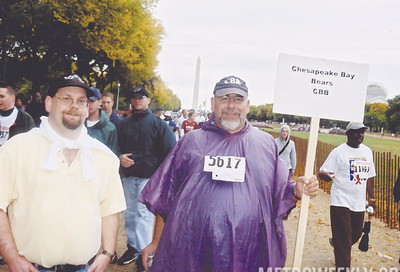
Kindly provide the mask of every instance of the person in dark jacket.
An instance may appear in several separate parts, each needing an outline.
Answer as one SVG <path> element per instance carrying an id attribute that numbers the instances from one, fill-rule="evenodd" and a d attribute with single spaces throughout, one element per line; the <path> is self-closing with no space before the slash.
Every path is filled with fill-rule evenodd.
<path id="1" fill-rule="evenodd" d="M 123 119 L 118 127 L 118 141 L 120 156 L 120 172 L 127 205 L 127 209 L 124 213 L 128 249 L 118 261 L 118 265 L 126 265 L 135 260 L 138 267 L 139 272 L 142 268 L 142 249 L 151 242 L 153 233 L 155 218 L 153 214 L 148 210 L 144 204 L 138 202 L 139 195 L 149 179 L 173 148 L 176 142 L 174 134 L 170 127 L 161 119 L 151 112 L 149 105 L 151 100 L 148 91 L 142 87 L 138 87 L 132 91 L 131 98 L 131 103 L 133 107 L 132 115 Z"/>
<path id="2" fill-rule="evenodd" d="M 85 122 L 86 127 L 90 136 L 97 139 L 104 144 L 109 148 L 117 155 L 118 145 L 117 130 L 115 125 L 109 120 L 109 117 L 106 112 L 99 108 L 102 102 L 101 98 L 101 94 L 99 90 L 95 88 L 91 88 L 94 94 L 94 95 L 89 98 L 89 115 Z"/>
<path id="3" fill-rule="evenodd" d="M 31 96 L 31 100 L 26 106 L 25 111 L 31 115 L 35 123 L 36 127 L 39 127 L 41 122 L 41 117 L 44 116 L 48 116 L 48 114 L 45 109 L 45 105 L 42 99 L 41 93 L 38 91 L 33 91 Z"/>
<path id="4" fill-rule="evenodd" d="M 18 110 L 15 106 L 15 90 L 6 82 L 1 80 L 0 85 L 0 146 L 4 144 L 7 140 L 20 133 L 26 132 L 35 127 L 35 124 L 32 117 L 29 114 L 22 110 Z"/>
<path id="5" fill-rule="evenodd" d="M 20 133 L 26 132 L 36 126 L 31 116 L 23 110 L 17 109 L 15 106 L 15 91 L 8 83 L 4 81 L 0 81 L 0 146 L 2 146 L 7 140 Z M 0 265 L 5 264 L 3 259 L 0 255 Z"/>

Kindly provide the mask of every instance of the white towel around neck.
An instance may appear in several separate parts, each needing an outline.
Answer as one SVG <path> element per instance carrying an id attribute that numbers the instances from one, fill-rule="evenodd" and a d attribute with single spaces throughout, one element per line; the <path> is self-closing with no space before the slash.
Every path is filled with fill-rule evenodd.
<path id="1" fill-rule="evenodd" d="M 61 136 L 52 128 L 48 121 L 48 117 L 42 116 L 40 127 L 32 129 L 32 132 L 39 134 L 48 139 L 52 143 L 45 159 L 42 164 L 41 169 L 49 171 L 54 171 L 58 170 L 57 152 L 66 148 L 69 149 L 79 149 L 81 152 L 80 158 L 81 162 L 84 179 L 86 182 L 93 178 L 95 170 L 93 156 L 90 149 L 93 148 L 102 150 L 112 155 L 116 161 L 117 165 L 119 163 L 118 159 L 113 152 L 102 143 L 88 135 L 85 126 L 82 126 L 79 137 L 75 140 L 71 140 Z"/>

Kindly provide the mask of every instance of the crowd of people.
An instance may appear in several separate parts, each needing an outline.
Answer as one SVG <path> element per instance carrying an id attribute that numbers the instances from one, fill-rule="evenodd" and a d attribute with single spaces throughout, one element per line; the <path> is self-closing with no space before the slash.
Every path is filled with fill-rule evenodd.
<path id="1" fill-rule="evenodd" d="M 48 95 L 43 102 L 39 92 L 32 93 L 32 101 L 25 107 L 17 102 L 15 91 L 7 82 L 0 82 L 0 215 L 0 252 L 11 271 L 104 271 L 110 262 L 123 266 L 135 261 L 138 271 L 165 271 L 257 271 L 263 269 L 284 267 L 286 258 L 286 246 L 283 221 L 304 193 L 315 198 L 319 188 L 316 176 L 293 179 L 296 166 L 296 147 L 290 136 L 290 126 L 282 125 L 277 139 L 251 125 L 246 118 L 250 107 L 249 91 L 245 82 L 236 76 L 225 77 L 216 83 L 211 98 L 211 113 L 205 116 L 192 110 L 183 109 L 180 114 L 157 107 L 154 113 L 149 108 L 151 101 L 150 93 L 143 86 L 133 89 L 129 97 L 133 112 L 123 119 L 113 109 L 115 95 L 88 86 L 79 76 L 71 75 L 59 79 L 49 90 Z M 350 267 L 350 247 L 360 238 L 365 208 L 365 196 L 368 192 L 368 205 L 375 207 L 373 180 L 375 173 L 370 149 L 362 144 L 366 127 L 362 124 L 350 122 L 346 130 L 348 141 L 331 152 L 318 174 L 321 180 L 333 182 L 331 203 L 332 243 L 337 267 Z M 120 212 L 124 215 L 127 249 L 121 256 L 115 255 Z"/>
<path id="2" fill-rule="evenodd" d="M 155 115 L 164 120 L 172 129 L 175 134 L 177 140 L 179 140 L 182 136 L 190 131 L 200 128 L 203 123 L 209 120 L 211 113 L 207 114 L 207 115 L 198 110 L 197 114 L 193 109 L 188 110 L 183 108 L 180 115 L 178 112 L 168 111 L 164 111 L 163 107 L 157 107 L 155 111 Z"/>

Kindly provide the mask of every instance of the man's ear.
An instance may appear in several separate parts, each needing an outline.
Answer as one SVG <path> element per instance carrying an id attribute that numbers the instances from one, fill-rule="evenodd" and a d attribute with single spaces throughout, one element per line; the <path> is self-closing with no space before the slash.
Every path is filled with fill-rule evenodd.
<path id="1" fill-rule="evenodd" d="M 250 101 L 248 98 L 247 103 L 246 116 L 248 115 L 250 110 L 249 111 Z"/>
<path id="2" fill-rule="evenodd" d="M 215 98 L 213 97 L 211 97 L 211 111 L 214 112 L 214 108 Z"/>
<path id="3" fill-rule="evenodd" d="M 47 96 L 45 100 L 45 110 L 49 113 L 51 109 L 52 105 L 52 101 L 53 102 L 51 97 L 49 96 Z"/>

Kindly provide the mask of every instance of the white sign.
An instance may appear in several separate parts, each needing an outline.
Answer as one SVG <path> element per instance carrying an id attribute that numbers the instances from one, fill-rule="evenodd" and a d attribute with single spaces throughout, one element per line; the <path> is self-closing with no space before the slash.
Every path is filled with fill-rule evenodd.
<path id="1" fill-rule="evenodd" d="M 279 59 L 273 108 L 273 112 L 277 113 L 321 118 L 348 121 L 354 121 L 363 122 L 364 110 L 366 97 L 369 66 L 365 64 L 361 64 L 291 55 L 280 54 Z"/>

